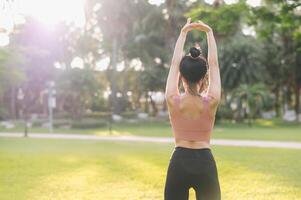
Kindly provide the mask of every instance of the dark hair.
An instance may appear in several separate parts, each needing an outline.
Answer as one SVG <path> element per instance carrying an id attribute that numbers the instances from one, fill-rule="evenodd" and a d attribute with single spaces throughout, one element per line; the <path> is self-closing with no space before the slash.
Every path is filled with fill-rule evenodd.
<path id="1" fill-rule="evenodd" d="M 192 85 L 197 83 L 204 78 L 207 72 L 207 63 L 206 59 L 202 56 L 199 55 L 201 55 L 201 51 L 195 47 L 191 47 L 189 53 L 190 51 L 190 55 L 187 55 L 183 57 L 180 63 L 180 72 L 181 76 L 183 76 L 188 83 L 189 89 L 191 90 L 190 93 L 192 92 L 191 87 Z"/>

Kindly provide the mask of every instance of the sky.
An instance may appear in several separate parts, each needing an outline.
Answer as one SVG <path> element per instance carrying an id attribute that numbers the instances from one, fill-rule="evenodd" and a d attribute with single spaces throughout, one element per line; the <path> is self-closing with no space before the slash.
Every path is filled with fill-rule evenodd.
<path id="1" fill-rule="evenodd" d="M 18 12 L 26 14 L 31 14 L 35 17 L 39 19 L 43 22 L 47 24 L 52 25 L 60 21 L 75 22 L 76 25 L 81 26 L 85 23 L 84 10 L 84 0 L 17 0 L 19 5 L 17 6 Z"/>
<path id="2" fill-rule="evenodd" d="M 78 26 L 83 26 L 85 22 L 84 9 L 84 0 L 14 0 L 16 3 L 4 3 L 8 0 L 0 0 L 0 27 L 4 28 L 9 30 L 12 29 L 14 23 L 22 23 L 24 20 L 23 15 L 29 15 L 34 17 L 38 20 L 50 27 L 61 21 L 74 22 Z"/>
<path id="3" fill-rule="evenodd" d="M 84 10 L 84 0 L 14 0 L 16 3 L 6 3 L 11 1 L 4 0 L 0 0 L 0 46 L 5 46 L 9 44 L 9 40 L 8 33 L 12 31 L 15 24 L 19 24 L 24 22 L 24 17 L 22 16 L 28 15 L 32 16 L 46 25 L 47 28 L 53 28 L 58 22 L 65 21 L 71 23 L 72 21 L 75 25 L 80 27 L 84 25 L 85 21 Z"/>

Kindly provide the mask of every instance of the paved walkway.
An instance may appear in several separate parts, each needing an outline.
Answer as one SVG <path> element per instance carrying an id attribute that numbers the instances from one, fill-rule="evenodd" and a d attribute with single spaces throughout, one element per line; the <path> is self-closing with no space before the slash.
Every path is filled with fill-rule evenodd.
<path id="1" fill-rule="evenodd" d="M 51 134 L 47 133 L 29 133 L 27 137 L 34 138 L 59 139 L 65 139 L 86 140 L 90 140 L 113 141 L 118 141 L 141 142 L 150 142 L 167 143 L 171 143 L 175 140 L 171 137 L 156 137 L 134 136 L 98 136 L 94 135 L 72 134 L 61 134 L 55 133 Z M 212 139 L 211 142 L 212 145 L 230 146 L 251 147 L 275 148 L 299 149 L 301 149 L 301 142 L 296 142 L 274 141 L 250 140 L 243 140 L 221 139 Z M 24 133 L 6 133 L 2 132 L 4 133 L 0 133 L 0 137 L 23 137 Z"/>

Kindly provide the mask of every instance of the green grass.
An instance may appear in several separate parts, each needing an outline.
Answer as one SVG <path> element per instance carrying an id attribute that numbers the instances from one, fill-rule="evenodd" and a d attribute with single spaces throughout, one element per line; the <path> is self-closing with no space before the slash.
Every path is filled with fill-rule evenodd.
<path id="1" fill-rule="evenodd" d="M 262 140 L 269 140 L 292 141 L 301 141 L 301 124 L 291 123 L 285 123 L 279 120 L 258 120 L 250 127 L 246 124 L 241 123 L 237 124 L 233 124 L 229 122 L 224 122 L 216 124 L 213 134 L 213 138 L 220 139 L 239 139 Z M 129 124 L 130 123 L 113 123 L 112 128 L 111 134 L 108 128 L 90 129 L 79 130 L 79 129 L 66 130 L 62 129 L 55 129 L 54 132 L 59 133 L 73 133 L 82 134 L 105 135 L 111 135 L 115 136 L 122 135 L 153 136 L 166 137 L 171 137 L 172 135 L 170 125 L 168 121 L 164 121 L 160 122 L 149 122 Z M 23 127 L 19 126 L 17 128 L 8 130 L 2 129 L 0 127 L 0 132 L 3 131 L 17 132 L 23 131 Z M 48 132 L 48 129 L 37 128 L 33 128 L 28 131 L 33 132 Z"/>
<path id="2" fill-rule="evenodd" d="M 136 143 L 118 142 L 81 141 L 29 139 L 20 138 L 16 139 L 0 138 L 0 200 L 44 200 L 48 199 L 77 200 L 94 199 L 123 200 L 162 200 L 165 177 L 168 163 L 173 148 L 173 144 Z M 228 147 L 214 146 L 212 148 L 218 167 L 223 200 L 295 200 L 300 199 L 301 193 L 301 150 L 281 149 Z"/>

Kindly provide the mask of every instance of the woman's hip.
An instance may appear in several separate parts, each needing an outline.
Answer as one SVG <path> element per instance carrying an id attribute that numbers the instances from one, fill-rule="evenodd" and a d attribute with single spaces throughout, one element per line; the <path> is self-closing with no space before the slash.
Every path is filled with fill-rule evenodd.
<path id="1" fill-rule="evenodd" d="M 205 148 L 195 149 L 183 147 L 176 146 L 178 147 L 175 147 L 170 158 L 170 160 L 189 160 L 189 159 L 193 160 L 206 161 L 210 162 L 214 161 L 215 163 L 214 157 L 210 148 Z"/>

